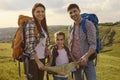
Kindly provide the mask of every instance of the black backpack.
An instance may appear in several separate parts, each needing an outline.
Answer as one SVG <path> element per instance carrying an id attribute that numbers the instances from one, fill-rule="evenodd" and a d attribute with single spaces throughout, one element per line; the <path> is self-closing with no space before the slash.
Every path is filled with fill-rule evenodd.
<path id="1" fill-rule="evenodd" d="M 56 57 L 59 55 L 57 50 L 58 50 L 57 46 L 55 45 L 54 44 L 51 48 L 51 51 L 53 56 L 52 65 L 50 66 L 55 66 Z M 69 61 L 70 63 L 72 60 L 70 56 L 70 52 L 68 47 L 64 45 L 64 49 L 66 50 Z"/>

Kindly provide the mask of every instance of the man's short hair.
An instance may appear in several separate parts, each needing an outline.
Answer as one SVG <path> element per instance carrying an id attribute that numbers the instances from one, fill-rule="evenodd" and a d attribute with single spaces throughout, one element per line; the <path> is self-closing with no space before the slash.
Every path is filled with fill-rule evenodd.
<path id="1" fill-rule="evenodd" d="M 79 6 L 76 4 L 70 4 L 67 9 L 67 11 L 68 11 L 73 8 L 77 8 L 80 12 Z"/>

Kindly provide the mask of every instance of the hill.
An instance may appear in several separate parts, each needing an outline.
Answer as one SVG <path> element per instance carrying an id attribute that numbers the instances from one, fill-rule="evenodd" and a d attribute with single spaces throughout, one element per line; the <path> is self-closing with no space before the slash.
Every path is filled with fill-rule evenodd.
<path id="1" fill-rule="evenodd" d="M 0 42 L 11 42 L 17 29 L 17 26 L 16 28 L 10 27 L 8 28 L 0 28 Z M 50 25 L 52 26 L 48 26 L 49 32 L 50 34 L 55 32 L 59 30 L 65 29 L 66 27 L 66 30 L 69 25 Z M 112 22 L 106 23 L 99 23 L 100 28 L 101 28 L 102 28 L 102 29 L 99 29 L 102 30 L 103 29 L 102 27 L 102 26 L 106 27 L 106 28 L 104 28 L 105 31 L 107 29 L 107 27 L 112 26 L 115 27 L 113 26 L 119 27 L 120 25 L 120 21 L 117 22 L 113 23 Z M 103 34 L 103 32 L 104 31 L 100 31 L 101 34 Z M 51 34 L 50 36 L 52 36 Z"/>
<path id="2" fill-rule="evenodd" d="M 0 42 L 11 42 L 17 29 L 17 26 L 16 28 L 10 27 L 8 28 L 0 28 Z M 53 33 L 61 29 L 67 27 L 63 25 L 54 25 L 52 26 L 48 26 L 49 32 L 52 33 Z"/>
<path id="3" fill-rule="evenodd" d="M 106 25 L 106 26 L 101 25 L 99 26 L 100 32 L 101 37 L 103 41 L 102 40 L 103 44 L 103 49 L 100 53 L 98 57 L 98 62 L 96 67 L 97 71 L 97 80 L 120 80 L 120 66 L 119 68 L 120 64 L 120 53 L 119 55 L 120 51 L 119 49 L 120 45 L 120 26 L 117 25 L 119 24 L 110 26 Z M 23 73 L 24 73 L 23 70 L 23 66 L 21 66 L 22 70 L 21 68 L 21 77 L 18 76 L 18 64 L 15 62 L 13 62 L 12 53 L 12 51 L 10 47 L 11 47 L 11 43 L 0 43 L 0 73 L 3 73 L 1 74 L 0 75 L 0 80 L 26 80 L 26 79 Z M 63 27 L 59 26 L 60 27 L 56 26 L 52 26 L 48 28 L 50 28 L 50 36 L 52 44 L 53 42 L 53 36 L 54 32 L 57 32 L 55 31 L 60 30 L 66 33 L 66 37 L 67 35 L 67 26 L 61 26 Z M 7 31 L 5 33 L 9 32 L 6 30 L 10 30 L 11 28 L 9 29 L 5 29 L 0 31 Z M 50 76 L 49 75 L 50 79 L 51 80 L 51 74 Z M 66 39 L 66 44 L 67 42 L 67 37 Z M 72 80 L 71 78 L 68 80 Z M 14 33 L 15 29 L 13 32 Z M 1 38 L 1 34 L 0 36 Z M 46 80 L 46 76 L 45 79 Z"/>
<path id="4" fill-rule="evenodd" d="M 0 42 L 7 42 L 11 41 L 17 28 L 15 28 L 9 27 L 11 28 L 0 28 Z"/>

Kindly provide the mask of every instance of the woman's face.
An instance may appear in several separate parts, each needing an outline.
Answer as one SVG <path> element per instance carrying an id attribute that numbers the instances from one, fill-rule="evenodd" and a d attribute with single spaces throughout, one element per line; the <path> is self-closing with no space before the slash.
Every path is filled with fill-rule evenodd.
<path id="1" fill-rule="evenodd" d="M 34 12 L 34 14 L 35 18 L 39 21 L 42 21 L 44 19 L 45 15 L 45 11 L 43 7 L 37 7 Z"/>

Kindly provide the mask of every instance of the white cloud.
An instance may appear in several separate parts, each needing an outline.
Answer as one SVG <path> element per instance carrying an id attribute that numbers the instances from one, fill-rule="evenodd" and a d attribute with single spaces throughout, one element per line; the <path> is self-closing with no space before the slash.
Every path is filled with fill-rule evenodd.
<path id="1" fill-rule="evenodd" d="M 22 14 L 28 15 L 29 14 L 31 16 L 29 13 L 30 12 L 24 11 L 15 12 L 11 11 L 7 11 L 0 14 L 0 27 L 17 27 L 17 23 L 18 17 L 21 13 Z M 26 14 L 26 13 L 27 13 L 28 14 Z"/>
<path id="2" fill-rule="evenodd" d="M 71 19 L 70 19 L 68 14 L 67 13 L 67 7 L 70 3 L 74 3 L 78 4 L 83 14 L 85 12 L 91 13 L 95 13 L 99 17 L 99 21 L 102 22 L 114 22 L 120 20 L 119 15 L 120 17 L 120 5 L 119 0 L 23 0 L 25 1 L 21 0 L 0 0 L 0 27 L 5 26 L 9 27 L 12 26 L 17 26 L 17 24 L 16 22 L 19 14 L 31 15 L 31 10 L 33 6 L 36 2 L 40 2 L 44 4 L 46 8 L 46 12 L 47 20 L 48 25 L 57 25 L 55 24 L 62 25 L 67 24 L 67 25 L 71 24 Z"/>
<path id="3" fill-rule="evenodd" d="M 19 0 L 0 0 L 0 9 L 5 10 L 13 11 L 14 10 L 19 11 L 17 10 L 22 10 L 30 8 L 33 2 L 31 0 L 31 2 L 28 0 L 23 0 L 25 1 Z"/>

